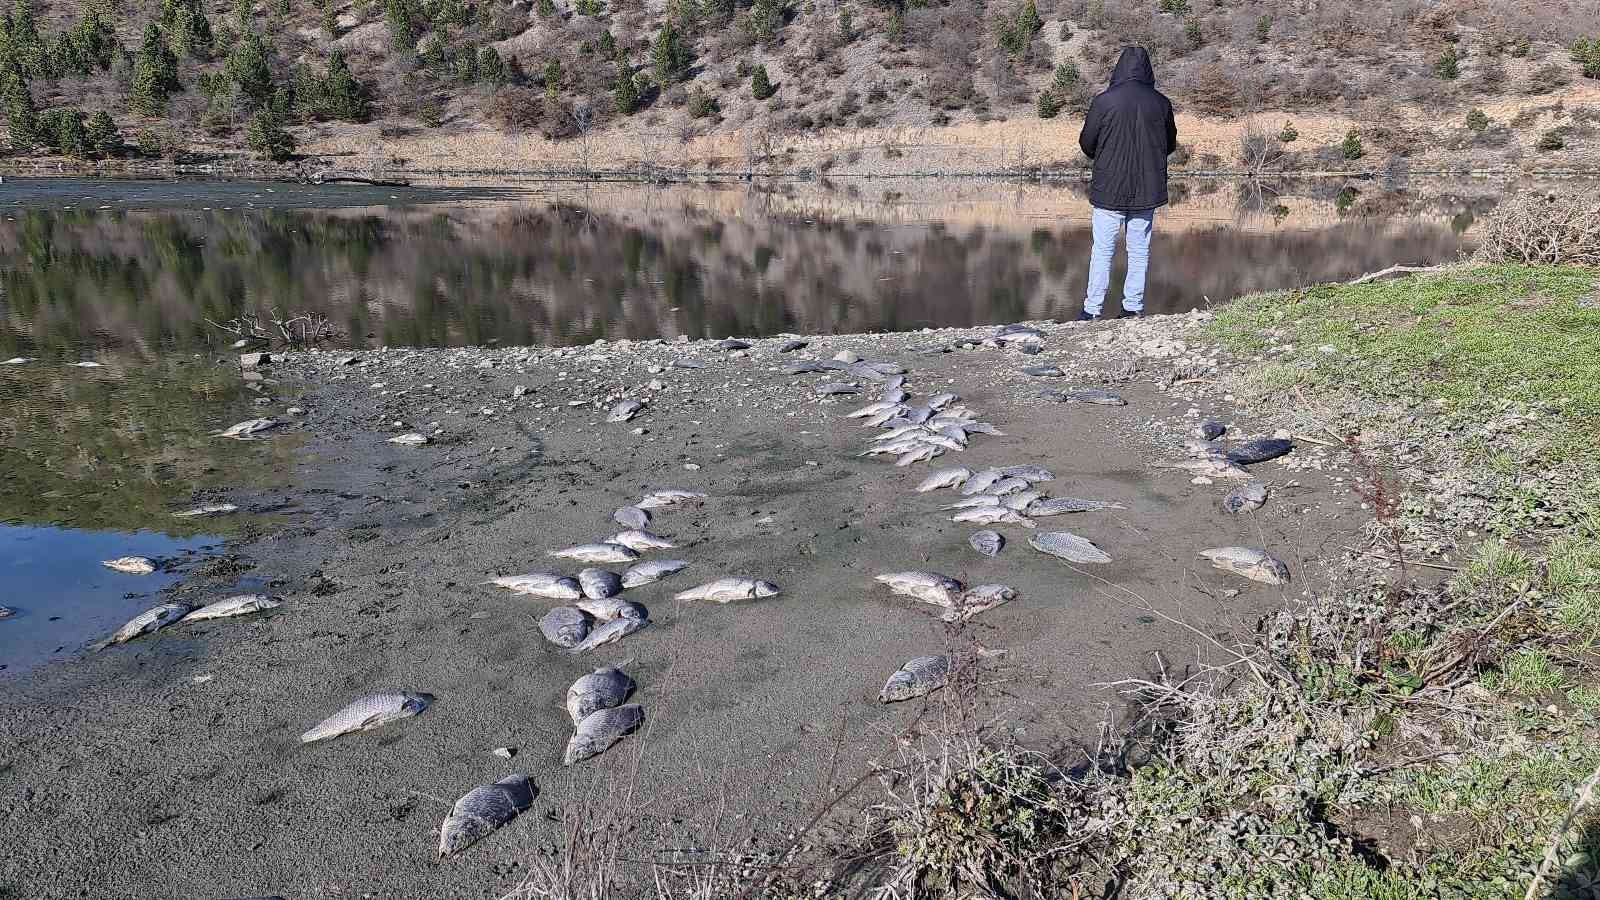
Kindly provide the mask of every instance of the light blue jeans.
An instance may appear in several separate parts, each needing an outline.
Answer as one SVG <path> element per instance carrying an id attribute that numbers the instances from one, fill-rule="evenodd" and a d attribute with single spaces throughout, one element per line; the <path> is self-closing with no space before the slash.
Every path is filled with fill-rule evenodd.
<path id="1" fill-rule="evenodd" d="M 1112 263 L 1117 241 L 1125 226 L 1128 264 L 1121 305 L 1124 311 L 1133 312 L 1142 311 L 1150 243 L 1155 209 L 1129 212 L 1107 210 L 1095 207 L 1092 214 L 1093 245 L 1084 310 L 1091 315 L 1100 316 L 1110 282 Z"/>

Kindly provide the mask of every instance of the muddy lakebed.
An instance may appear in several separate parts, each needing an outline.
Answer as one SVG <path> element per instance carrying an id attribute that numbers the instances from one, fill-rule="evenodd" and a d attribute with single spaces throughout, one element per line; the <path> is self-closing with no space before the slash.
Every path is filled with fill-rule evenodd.
<path id="1" fill-rule="evenodd" d="M 1218 503 L 1238 483 L 1158 468 L 1206 417 L 1230 424 L 1230 440 L 1264 436 L 1209 383 L 1229 364 L 1190 334 L 1204 312 L 1088 325 L 1051 323 L 1075 311 L 1087 241 L 1054 216 L 1081 196 L 941 198 L 941 203 L 736 191 L 564 188 L 558 196 L 354 193 L 362 208 L 271 206 L 264 185 L 227 185 L 180 206 L 155 188 L 118 210 L 111 188 L 95 183 L 6 211 L 0 360 L 3 427 L 0 591 L 18 614 L 0 624 L 0 840 L 0 887 L 18 896 L 500 896 L 520 884 L 531 856 L 559 837 L 561 813 L 604 793 L 636 805 L 636 853 L 774 837 L 887 752 L 920 703 L 881 704 L 883 683 L 908 658 L 943 652 L 950 635 L 936 608 L 889 593 L 874 575 L 915 569 L 1014 588 L 1017 598 L 971 620 L 1007 687 L 995 713 L 1025 742 L 1056 753 L 1091 744 L 1118 701 L 1104 684 L 1195 653 L 1195 638 L 1167 617 L 1215 634 L 1248 634 L 1257 616 L 1318 585 L 1362 515 L 1316 438 L 1251 470 L 1272 492 L 1259 512 L 1232 517 Z M 1279 216 L 1172 229 L 1173 268 L 1225 257 L 1270 261 L 1217 282 L 1152 280 L 1151 309 L 1182 314 L 1242 291 L 1452 258 L 1471 236 L 1457 209 L 1378 222 L 1342 221 L 1337 196 Z M 705 493 L 705 502 L 655 510 L 649 528 L 677 546 L 644 556 L 687 560 L 685 571 L 621 595 L 648 608 L 650 626 L 581 656 L 562 652 L 539 633 L 549 602 L 481 584 L 496 576 L 588 566 L 548 554 L 618 533 L 612 512 L 659 488 Z M 878 430 L 845 416 L 885 389 L 875 378 L 827 367 L 842 353 L 904 367 L 910 405 L 944 393 L 1004 434 L 973 433 L 966 449 L 903 467 L 861 454 Z M 1121 507 L 992 526 L 950 521 L 957 492 L 914 490 L 936 468 L 1045 466 L 1042 494 L 1112 501 Z M 645 724 L 601 756 L 564 768 L 567 687 L 582 674 L 613 663 L 633 677 Z M 451 859 L 438 858 L 439 828 L 457 797 L 518 772 L 537 786 L 530 811 Z M 265 592 L 283 605 L 252 616 L 173 626 L 96 653 L 82 648 L 159 601 L 199 605 L 239 592 Z M 421 715 L 329 742 L 301 744 L 300 734 L 357 697 L 381 691 L 424 691 L 436 699 Z M 327 323 L 329 341 L 242 372 L 230 327 L 276 312 Z M 1269 548 L 1294 574 L 1290 587 L 1265 586 L 1211 569 L 1196 552 L 1232 543 Z M 675 593 L 725 575 L 768 579 L 780 594 L 726 604 L 673 600 Z M 1112 561 L 1072 566 L 1028 546 L 1030 534 L 1065 530 L 1090 538 Z M 1114 390 L 1126 406 L 1050 402 L 1042 390 Z M 94 561 L 134 553 L 162 564 L 151 577 L 114 574 Z M 277 423 L 252 441 L 219 439 L 212 432 L 257 416 Z M 1033 344 L 997 340 L 1000 325 L 1026 320 L 1040 329 Z M 980 527 L 1001 532 L 1007 544 L 991 559 L 968 544 Z M 216 516 L 173 517 L 208 502 L 238 508 Z M 1188 209 L 1243 215 L 1227 196 Z M 643 402 L 629 421 L 607 421 L 618 401 Z M 823 395 L 831 382 L 855 382 L 860 394 Z"/>

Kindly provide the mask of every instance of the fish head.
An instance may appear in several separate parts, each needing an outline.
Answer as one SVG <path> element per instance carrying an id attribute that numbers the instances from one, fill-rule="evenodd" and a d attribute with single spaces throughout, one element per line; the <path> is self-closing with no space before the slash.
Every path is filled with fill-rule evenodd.
<path id="1" fill-rule="evenodd" d="M 901 670 L 891 676 L 880 693 L 880 701 L 885 703 L 901 701 L 915 697 L 915 680 L 913 675 L 909 672 Z"/>
<path id="2" fill-rule="evenodd" d="M 451 857 L 464 850 L 493 830 L 486 821 L 470 816 L 458 816 L 452 815 L 445 820 L 440 830 L 440 844 L 439 851 L 441 857 Z"/>
<path id="3" fill-rule="evenodd" d="M 776 596 L 779 592 L 779 588 L 773 583 L 761 580 L 757 580 L 754 584 L 754 597 L 761 598 Z"/>

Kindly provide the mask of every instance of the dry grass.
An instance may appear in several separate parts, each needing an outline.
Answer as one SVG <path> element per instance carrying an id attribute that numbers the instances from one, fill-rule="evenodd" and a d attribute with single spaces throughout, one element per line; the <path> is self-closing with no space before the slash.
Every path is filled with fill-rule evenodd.
<path id="1" fill-rule="evenodd" d="M 1517 195 L 1502 202 L 1484 223 L 1479 235 L 1478 259 L 1485 262 L 1504 263 L 1600 266 L 1600 192 L 1548 194 L 1540 192 Z"/>

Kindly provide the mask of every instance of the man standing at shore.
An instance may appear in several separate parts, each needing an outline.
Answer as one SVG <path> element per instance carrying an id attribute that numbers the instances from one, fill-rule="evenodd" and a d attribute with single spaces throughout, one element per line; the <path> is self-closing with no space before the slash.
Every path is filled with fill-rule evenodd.
<path id="1" fill-rule="evenodd" d="M 1093 99 L 1080 136 L 1080 148 L 1094 162 L 1091 186 L 1093 245 L 1086 298 L 1079 320 L 1099 319 L 1109 285 L 1112 260 L 1119 235 L 1125 228 L 1128 265 L 1119 317 L 1142 316 L 1146 273 L 1155 209 L 1168 203 L 1167 156 L 1177 149 L 1177 134 L 1171 101 L 1154 88 L 1154 75 L 1148 51 L 1142 47 L 1128 47 L 1123 50 L 1111 76 L 1109 88 Z"/>

